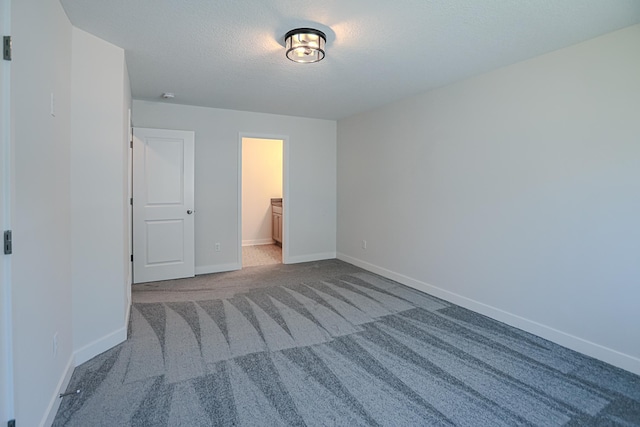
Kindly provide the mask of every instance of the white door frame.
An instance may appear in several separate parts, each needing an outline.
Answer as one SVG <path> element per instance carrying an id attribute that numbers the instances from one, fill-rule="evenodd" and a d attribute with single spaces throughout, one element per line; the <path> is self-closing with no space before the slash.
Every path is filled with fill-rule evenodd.
<path id="1" fill-rule="evenodd" d="M 126 123 L 128 131 L 127 168 L 127 197 L 126 201 L 128 208 L 128 254 L 133 257 L 133 203 L 129 202 L 133 199 L 133 133 L 132 110 L 130 106 L 128 109 L 128 122 Z M 127 306 L 127 325 L 128 323 L 132 299 L 133 269 L 133 261 L 128 261 L 127 285 L 125 295 Z"/>
<path id="2" fill-rule="evenodd" d="M 14 388 L 13 355 L 13 330 L 11 257 L 3 253 L 0 265 L 0 424 L 6 425 L 7 421 L 14 418 Z M 12 158 L 11 125 L 11 62 L 3 60 L 0 66 L 0 170 L 3 185 L 0 189 L 0 231 L 11 230 L 11 220 L 13 177 Z M 0 32 L 2 36 L 11 34 L 11 0 L 0 0 Z"/>
<path id="3" fill-rule="evenodd" d="M 237 256 L 237 263 L 242 269 L 242 142 L 243 138 L 283 140 L 283 224 L 282 259 L 283 264 L 289 264 L 289 189 L 289 136 L 248 132 L 240 132 L 238 142 L 238 166 L 237 189 L 238 210 L 237 229 L 237 245 L 238 249 Z"/>

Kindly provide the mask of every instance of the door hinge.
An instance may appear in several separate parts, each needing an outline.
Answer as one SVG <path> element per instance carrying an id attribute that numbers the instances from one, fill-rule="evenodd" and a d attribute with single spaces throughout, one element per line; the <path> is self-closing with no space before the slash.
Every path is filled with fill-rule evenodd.
<path id="1" fill-rule="evenodd" d="M 133 255 L 130 256 L 130 261 L 133 262 Z"/>
<path id="2" fill-rule="evenodd" d="M 11 230 L 8 230 L 4 231 L 4 254 L 9 255 L 7 254 L 12 254 L 12 232 Z"/>
<path id="3" fill-rule="evenodd" d="M 130 148 L 133 148 L 133 140 L 131 140 L 130 143 Z"/>
<path id="4" fill-rule="evenodd" d="M 133 198 L 130 198 L 130 205 L 133 205 Z"/>
<path id="5" fill-rule="evenodd" d="M 11 36 L 3 36 L 3 59 L 6 60 L 11 61 L 12 57 L 12 41 Z"/>
<path id="6" fill-rule="evenodd" d="M 16 425 L 15 419 L 8 421 L 7 426 L 8 427 L 15 427 Z"/>

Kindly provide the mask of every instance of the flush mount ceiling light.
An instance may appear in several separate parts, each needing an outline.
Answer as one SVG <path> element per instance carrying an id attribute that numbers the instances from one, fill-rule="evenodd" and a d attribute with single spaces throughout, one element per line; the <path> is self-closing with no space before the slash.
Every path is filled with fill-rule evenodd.
<path id="1" fill-rule="evenodd" d="M 300 63 L 313 63 L 322 60 L 325 56 L 325 51 L 326 35 L 321 31 L 309 28 L 297 28 L 286 33 L 285 37 L 286 57 L 292 61 Z"/>

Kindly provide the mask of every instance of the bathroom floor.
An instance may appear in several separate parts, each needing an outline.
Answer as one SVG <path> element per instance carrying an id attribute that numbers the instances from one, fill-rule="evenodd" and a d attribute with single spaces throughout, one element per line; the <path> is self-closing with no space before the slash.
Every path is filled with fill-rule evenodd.
<path id="1" fill-rule="evenodd" d="M 242 263 L 243 267 L 259 266 L 266 265 L 278 264 L 282 263 L 282 248 L 274 244 L 269 245 L 242 246 Z"/>

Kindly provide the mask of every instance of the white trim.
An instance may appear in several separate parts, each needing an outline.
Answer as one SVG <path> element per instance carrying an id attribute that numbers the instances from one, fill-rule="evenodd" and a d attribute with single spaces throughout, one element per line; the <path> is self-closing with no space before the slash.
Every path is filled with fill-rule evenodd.
<path id="1" fill-rule="evenodd" d="M 323 260 L 334 259 L 336 258 L 336 252 L 327 252 L 325 253 L 320 253 L 304 255 L 296 256 L 290 256 L 285 264 L 292 264 L 317 261 Z"/>
<path id="2" fill-rule="evenodd" d="M 268 245 L 275 244 L 274 240 L 270 238 L 264 238 L 262 239 L 246 240 L 242 240 L 242 245 L 243 247 L 248 246 L 253 246 Z"/>
<path id="3" fill-rule="evenodd" d="M 40 427 L 49 426 L 52 424 L 56 415 L 62 400 L 59 396 L 59 394 L 64 393 L 68 386 L 74 370 L 73 360 L 73 356 L 71 356 L 68 361 L 64 371 L 64 373 L 60 379 L 48 406 L 39 425 Z"/>
<path id="4" fill-rule="evenodd" d="M 75 351 L 73 355 L 75 366 L 77 366 L 110 349 L 123 342 L 127 339 L 127 325 L 124 327 L 120 328 L 113 332 L 92 342 L 85 346 Z"/>
<path id="5" fill-rule="evenodd" d="M 0 347 L 3 351 L 0 355 L 0 368 L 2 371 L 0 374 L 2 391 L 0 389 L 0 416 L 7 419 L 0 419 L 1 423 L 14 418 L 14 382 L 13 347 L 12 343 L 13 339 L 12 322 L 13 316 L 11 303 L 12 299 L 11 264 L 9 258 L 5 256 L 3 260 L 2 277 L 0 277 L 0 290 L 1 312 L 0 327 L 4 329 L 0 331 Z"/>
<path id="6" fill-rule="evenodd" d="M 640 375 L 640 359 L 635 357 L 584 339 L 553 328 L 483 303 L 446 290 L 418 280 L 341 253 L 337 253 L 338 259 L 349 263 L 387 278 L 458 305 L 538 336 L 573 350 L 595 358 L 634 373 Z"/>
<path id="7" fill-rule="evenodd" d="M 195 271 L 195 275 L 201 275 L 215 273 L 232 271 L 239 270 L 243 267 L 241 263 L 232 263 L 230 264 L 213 265 L 203 266 L 196 266 Z"/>
<path id="8" fill-rule="evenodd" d="M 129 291 L 127 295 L 126 306 L 125 321 L 125 325 L 128 327 L 132 302 L 132 295 L 131 291 L 132 287 L 132 283 L 128 284 Z"/>
<path id="9" fill-rule="evenodd" d="M 282 202 L 283 212 L 282 221 L 283 219 L 282 242 L 282 261 L 284 264 L 291 263 L 289 250 L 290 234 L 289 220 L 290 216 L 290 206 L 289 202 L 290 198 L 289 183 L 289 168 L 290 164 L 289 155 L 290 146 L 288 137 L 282 137 L 283 145 L 283 198 Z"/>
<path id="10" fill-rule="evenodd" d="M 0 422 L 4 424 L 15 416 L 13 345 L 12 272 L 11 256 L 2 255 L 0 270 L 0 393 Z M 1 69 L 0 76 L 0 183 L 0 230 L 8 230 L 12 228 L 12 217 L 11 219 L 13 182 L 11 122 L 11 62 L 2 60 L 0 65 Z M 11 0 L 0 0 L 0 32 L 4 35 L 11 35 Z"/>
<path id="11" fill-rule="evenodd" d="M 130 317 L 131 311 L 131 300 L 129 297 L 128 303 L 126 307 L 125 320 L 125 326 L 124 326 L 126 331 L 125 334 L 126 334 L 126 338 L 124 339 L 129 339 L 130 337 L 128 336 L 129 326 Z"/>
<path id="12" fill-rule="evenodd" d="M 242 238 L 242 166 L 243 142 L 244 134 L 240 133 L 238 141 L 238 148 L 237 159 L 238 163 L 237 172 L 238 172 L 237 179 L 237 240 L 238 244 L 236 258 L 236 265 L 239 265 L 240 270 L 242 267 L 242 244 L 241 246 Z M 198 273 L 196 267 L 196 275 Z M 205 272 L 200 274 L 206 274 Z"/>
<path id="13" fill-rule="evenodd" d="M 133 263 L 129 257 L 133 255 L 133 205 L 130 201 L 133 196 L 133 148 L 132 146 L 133 136 L 132 110 L 130 106 L 128 109 L 128 121 L 126 124 L 128 128 L 128 139 L 125 144 L 125 148 L 127 151 L 127 197 L 125 201 L 127 208 L 128 216 L 127 220 L 128 228 L 128 255 L 126 259 L 128 275 L 127 277 L 126 294 L 128 306 L 130 309 L 132 297 L 133 271 Z M 127 68 L 126 70 L 126 59 L 125 61 L 125 72 L 129 73 Z"/>

